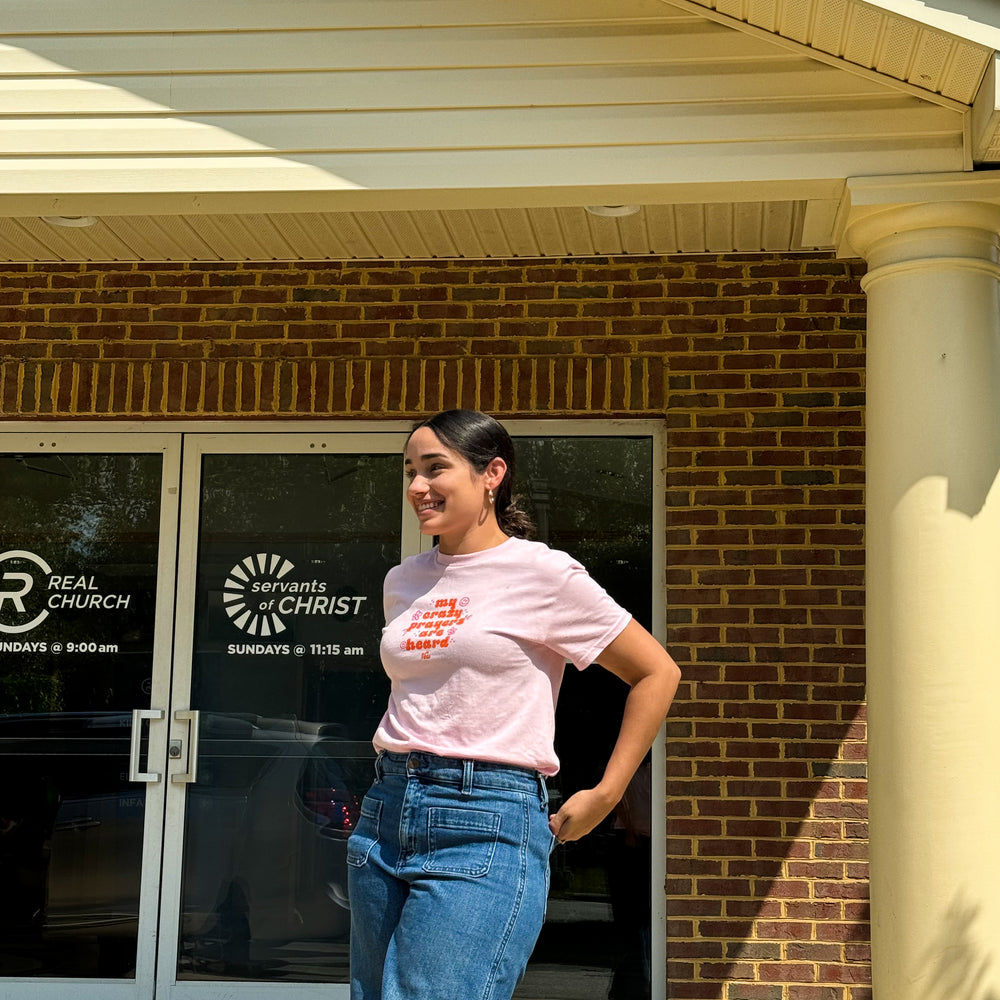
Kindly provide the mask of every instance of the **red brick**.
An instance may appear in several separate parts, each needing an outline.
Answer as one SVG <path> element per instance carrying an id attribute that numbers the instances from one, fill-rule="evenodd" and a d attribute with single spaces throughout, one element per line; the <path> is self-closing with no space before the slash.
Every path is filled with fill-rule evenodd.
<path id="1" fill-rule="evenodd" d="M 773 255 L 681 256 L 659 260 L 619 257 L 588 261 L 238 264 L 0 265 L 0 308 L 12 311 L 0 333 L 5 375 L 0 394 L 4 417 L 90 414 L 192 416 L 257 412 L 278 415 L 413 415 L 445 405 L 479 406 L 502 413 L 658 417 L 668 429 L 667 594 L 670 645 L 686 672 L 670 721 L 669 771 L 671 944 L 675 946 L 669 995 L 744 1000 L 866 1000 L 867 947 L 864 683 L 864 526 L 863 267 L 820 253 L 788 259 Z M 695 921 L 734 916 L 726 938 L 698 939 Z M 769 921 L 788 961 L 774 961 L 760 922 Z M 822 315 L 797 314 L 805 300 Z M 824 768 L 826 780 L 812 779 L 813 766 Z M 785 925 L 809 928 L 802 939 Z"/>

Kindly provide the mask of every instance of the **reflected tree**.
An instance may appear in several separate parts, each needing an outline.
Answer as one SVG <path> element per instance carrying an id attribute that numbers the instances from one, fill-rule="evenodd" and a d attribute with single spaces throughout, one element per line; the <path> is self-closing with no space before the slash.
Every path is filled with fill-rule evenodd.
<path id="1" fill-rule="evenodd" d="M 151 662 L 155 578 L 159 533 L 161 456 L 157 454 L 0 455 L 0 552 L 27 550 L 46 560 L 57 575 L 100 579 L 102 586 L 134 595 L 127 610 L 97 614 L 87 609 L 61 609 L 28 633 L 0 633 L 0 639 L 45 642 L 45 650 L 21 651 L 0 656 L 0 712 L 7 714 L 109 709 L 115 707 L 114 675 L 124 667 L 141 678 L 148 675 Z M 115 646 L 117 653 L 52 655 L 51 642 Z M 45 591 L 36 588 L 33 598 L 44 602 Z M 132 684 L 131 701 L 139 694 Z"/>

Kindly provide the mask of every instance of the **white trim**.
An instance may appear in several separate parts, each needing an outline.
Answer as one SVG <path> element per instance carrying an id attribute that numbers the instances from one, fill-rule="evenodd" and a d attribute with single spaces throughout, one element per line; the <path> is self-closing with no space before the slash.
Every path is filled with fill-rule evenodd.
<path id="1" fill-rule="evenodd" d="M 970 136 L 969 143 L 973 157 L 976 161 L 995 162 L 1000 156 L 1000 134 L 1000 93 L 998 67 L 999 57 L 995 54 L 989 62 L 985 76 L 972 107 L 971 121 L 969 125 Z"/>
<path id="2" fill-rule="evenodd" d="M 283 419 L 269 420 L 233 419 L 168 420 L 142 419 L 115 421 L 88 418 L 75 420 L 0 420 L 0 433 L 24 434 L 44 439 L 54 434 L 112 434 L 135 433 L 163 434 L 296 433 L 312 434 L 353 432 L 362 433 L 383 433 L 387 431 L 409 431 L 417 421 L 413 420 L 303 420 Z M 43 439 L 38 447 L 46 447 Z"/>
<path id="3" fill-rule="evenodd" d="M 91 979 L 87 980 L 56 978 L 51 979 L 29 978 L 0 978 L 0 1000 L 66 1000 L 67 996 L 92 997 L 96 1000 L 152 1000 L 152 978 L 149 983 L 145 991 L 137 980 L 124 980 Z"/>
<path id="4" fill-rule="evenodd" d="M 980 258 L 968 257 L 948 257 L 943 259 L 938 255 L 931 255 L 926 258 L 903 261 L 881 266 L 871 270 L 860 279 L 861 289 L 867 293 L 870 287 L 880 280 L 909 273 L 931 272 L 939 273 L 945 264 L 950 271 L 959 270 L 976 271 L 989 275 L 1000 283 L 1000 265 Z"/>
<path id="5" fill-rule="evenodd" d="M 9 433 L 21 435 L 25 439 L 18 446 L 28 449 L 37 438 L 39 448 L 49 447 L 46 440 L 52 435 L 99 434 L 202 435 L 222 436 L 233 434 L 309 434 L 313 435 L 350 434 L 384 434 L 388 432 L 409 432 L 424 417 L 414 417 L 409 419 L 365 420 L 335 419 L 309 420 L 277 419 L 226 419 L 174 420 L 148 419 L 111 422 L 105 419 L 58 420 L 0 420 L 0 434 Z M 601 434 L 625 435 L 629 428 L 638 429 L 638 433 L 658 436 L 665 426 L 664 419 L 647 417 L 623 418 L 591 417 L 585 414 L 570 419 L 562 416 L 549 418 L 541 414 L 531 418 L 497 418 L 513 437 L 530 435 L 539 427 L 545 427 L 545 435 L 582 436 Z"/>

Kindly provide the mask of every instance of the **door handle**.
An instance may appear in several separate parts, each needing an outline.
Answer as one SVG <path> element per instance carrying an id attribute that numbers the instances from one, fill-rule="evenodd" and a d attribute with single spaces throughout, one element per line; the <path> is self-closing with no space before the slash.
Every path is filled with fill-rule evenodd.
<path id="1" fill-rule="evenodd" d="M 188 750 L 187 771 L 175 773 L 171 776 L 172 783 L 180 784 L 189 783 L 196 783 L 197 779 L 198 764 L 200 711 L 196 710 L 175 710 L 174 715 L 175 721 L 188 722 Z"/>
<path id="2" fill-rule="evenodd" d="M 132 782 L 153 783 L 160 781 L 161 773 L 140 771 L 140 765 L 142 730 L 142 720 L 156 720 L 164 718 L 164 711 L 157 709 L 133 709 L 132 716 L 128 780 Z"/>

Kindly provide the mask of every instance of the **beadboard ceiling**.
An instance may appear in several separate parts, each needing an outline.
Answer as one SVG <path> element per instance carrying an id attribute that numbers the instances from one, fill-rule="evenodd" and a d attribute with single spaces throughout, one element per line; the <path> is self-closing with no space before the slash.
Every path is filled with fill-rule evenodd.
<path id="1" fill-rule="evenodd" d="M 538 0 L 215 0 L 176 0 L 168 5 L 150 0 L 6 0 L 0 34 L 0 259 L 11 261 L 117 261 L 490 258 L 801 250 L 832 247 L 838 207 L 847 177 L 968 171 L 1000 160 L 993 29 L 966 30 L 960 18 L 922 11 L 916 0 Z M 598 217 L 586 205 L 638 205 L 633 215 Z M 56 226 L 42 218 L 93 216 L 88 227 Z"/>
<path id="2" fill-rule="evenodd" d="M 800 245 L 805 202 L 770 202 L 648 206 L 627 219 L 590 216 L 583 208 L 486 209 L 383 212 L 101 217 L 92 228 L 57 228 L 37 218 L 0 219 L 0 255 L 27 255 L 36 260 L 180 260 L 397 259 L 544 257 L 722 252 L 734 250 L 778 251 Z"/>

